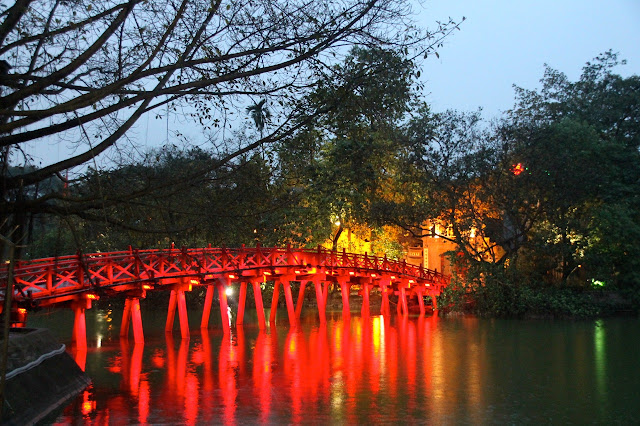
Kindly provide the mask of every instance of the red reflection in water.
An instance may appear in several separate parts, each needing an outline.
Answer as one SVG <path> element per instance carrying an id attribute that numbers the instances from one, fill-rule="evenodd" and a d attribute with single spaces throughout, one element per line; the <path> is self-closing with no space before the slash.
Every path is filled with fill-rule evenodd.
<path id="1" fill-rule="evenodd" d="M 411 411 L 420 408 L 421 396 L 432 391 L 433 335 L 438 321 L 437 316 L 410 320 L 405 317 L 352 317 L 315 326 L 264 330 L 240 328 L 224 335 L 218 330 L 202 330 L 201 334 L 193 333 L 190 339 L 174 338 L 169 332 L 164 342 L 136 344 L 123 340 L 118 351 L 113 349 L 106 364 L 92 368 L 104 374 L 94 378 L 94 384 L 73 404 L 67 408 L 60 420 L 72 422 L 81 417 L 85 423 L 179 423 L 183 424 L 290 423 L 314 423 L 334 419 L 341 423 L 377 422 L 378 406 L 393 401 L 403 401 L 405 408 Z M 119 379 L 118 391 L 109 388 L 115 379 Z"/>

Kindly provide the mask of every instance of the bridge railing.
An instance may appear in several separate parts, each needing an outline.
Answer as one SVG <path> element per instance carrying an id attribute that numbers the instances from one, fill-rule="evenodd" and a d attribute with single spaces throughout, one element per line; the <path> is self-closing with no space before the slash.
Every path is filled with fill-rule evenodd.
<path id="1" fill-rule="evenodd" d="M 51 297 L 72 292 L 131 283 L 141 283 L 161 278 L 239 272 L 254 269 L 264 270 L 289 267 L 320 268 L 338 273 L 348 271 L 389 273 L 417 281 L 428 282 L 440 291 L 448 282 L 448 277 L 440 273 L 401 261 L 361 254 L 333 251 L 319 247 L 314 249 L 270 248 L 261 247 L 249 248 L 244 246 L 239 248 L 179 248 L 117 251 L 118 252 L 82 254 L 15 262 L 14 280 L 19 297 Z M 7 265 L 1 265 L 0 270 L 0 287 L 4 289 L 7 279 Z M 0 300 L 5 298 L 0 293 Z"/>

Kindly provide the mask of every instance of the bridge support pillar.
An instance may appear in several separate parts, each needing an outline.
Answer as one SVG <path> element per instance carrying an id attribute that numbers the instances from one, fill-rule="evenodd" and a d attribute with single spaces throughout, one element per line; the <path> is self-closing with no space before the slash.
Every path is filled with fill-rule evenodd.
<path id="1" fill-rule="evenodd" d="M 370 284 L 367 282 L 365 282 L 362 287 L 362 294 L 363 300 L 361 310 L 361 316 L 366 317 L 370 316 Z"/>
<path id="2" fill-rule="evenodd" d="M 436 295 L 435 293 L 431 295 L 432 300 L 433 310 L 436 311 L 437 309 L 437 302 Z"/>
<path id="3" fill-rule="evenodd" d="M 304 300 L 304 294 L 306 286 L 307 281 L 306 280 L 302 280 L 301 282 L 300 280 L 300 285 L 298 295 L 295 312 L 296 319 L 300 319 L 301 313 L 302 308 Z"/>
<path id="4" fill-rule="evenodd" d="M 423 297 L 423 289 L 422 287 L 418 287 L 414 290 L 418 298 L 418 300 L 420 311 L 420 315 L 423 316 L 425 315 L 425 309 Z"/>
<path id="5" fill-rule="evenodd" d="M 326 323 L 326 298 L 328 283 L 324 283 L 324 289 L 322 283 L 319 279 L 314 279 L 313 283 L 315 288 L 317 301 L 318 310 L 320 323 L 322 324 Z"/>
<path id="6" fill-rule="evenodd" d="M 265 316 L 262 296 L 260 282 L 261 281 L 255 280 L 252 283 L 254 293 L 254 297 L 260 330 L 264 330 L 266 327 Z"/>
<path id="7" fill-rule="evenodd" d="M 270 323 L 271 323 L 275 322 L 276 318 L 277 308 L 279 296 L 279 287 L 280 287 L 278 282 L 277 279 L 274 283 L 274 287 L 273 292 L 271 305 L 270 310 Z"/>
<path id="8" fill-rule="evenodd" d="M 283 287 L 289 320 L 290 326 L 295 326 L 297 323 L 297 319 L 294 306 L 293 301 L 290 283 L 290 279 L 281 276 L 280 281 Z"/>
<path id="9" fill-rule="evenodd" d="M 279 294 L 279 287 L 282 286 L 284 292 L 290 326 L 295 326 L 297 323 L 295 309 L 293 303 L 293 301 L 290 284 L 290 278 L 283 276 L 277 279 L 274 283 L 274 291 L 271 308 L 270 315 L 270 322 L 275 322 L 276 316 L 277 306 Z"/>
<path id="10" fill-rule="evenodd" d="M 400 298 L 398 303 L 399 309 L 404 316 L 408 316 L 408 310 L 406 292 L 405 284 L 403 281 L 400 286 L 400 293 L 399 298 Z"/>
<path id="11" fill-rule="evenodd" d="M 137 297 L 126 297 L 121 327 L 120 336 L 124 338 L 128 338 L 129 328 L 129 322 L 130 320 L 133 328 L 134 339 L 135 343 L 144 343 L 143 329 L 142 325 L 139 298 Z"/>
<path id="12" fill-rule="evenodd" d="M 207 288 L 205 296 L 205 300 L 203 310 L 200 327 L 204 329 L 208 328 L 210 316 L 211 308 L 213 300 L 214 290 L 214 285 L 207 285 Z"/>
<path id="13" fill-rule="evenodd" d="M 173 328 L 176 308 L 178 309 L 181 337 L 185 339 L 190 338 L 187 309 L 186 306 L 185 293 L 184 289 L 171 289 L 167 318 L 165 329 L 166 332 L 171 332 Z"/>
<path id="14" fill-rule="evenodd" d="M 218 286 L 218 291 L 220 303 L 221 320 L 224 333 L 229 335 L 230 331 L 230 322 L 228 312 L 228 307 L 225 283 L 219 281 Z"/>
<path id="15" fill-rule="evenodd" d="M 236 322 L 236 326 L 243 325 L 244 319 L 244 313 L 246 301 L 247 283 L 243 281 L 240 284 L 240 288 L 238 304 L 238 309 Z"/>
<path id="16" fill-rule="evenodd" d="M 79 349 L 87 349 L 86 334 L 86 325 L 85 310 L 90 307 L 90 301 L 83 301 L 77 301 L 72 303 L 72 308 L 74 312 L 74 322 L 72 336 L 72 341 L 75 347 Z"/>
<path id="17" fill-rule="evenodd" d="M 381 315 L 389 315 L 390 313 L 388 287 L 390 284 L 390 278 L 386 277 L 383 277 L 380 282 L 380 286 L 382 298 L 381 305 Z"/>
<path id="18" fill-rule="evenodd" d="M 350 288 L 349 277 L 339 277 L 338 280 L 340 285 L 343 305 L 343 316 L 350 316 L 350 309 L 349 300 Z"/>

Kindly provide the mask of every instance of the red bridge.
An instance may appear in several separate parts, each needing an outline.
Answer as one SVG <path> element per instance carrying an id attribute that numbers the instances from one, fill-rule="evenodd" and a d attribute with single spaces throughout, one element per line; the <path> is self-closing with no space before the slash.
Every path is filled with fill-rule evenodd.
<path id="1" fill-rule="evenodd" d="M 274 322 L 280 289 L 284 291 L 290 326 L 296 324 L 301 312 L 306 284 L 314 284 L 320 321 L 324 322 L 329 283 L 340 286 L 344 314 L 349 315 L 349 299 L 351 287 L 358 287 L 362 296 L 362 315 L 369 315 L 369 297 L 371 289 L 379 289 L 382 296 L 381 314 L 389 314 L 389 294 L 398 295 L 397 312 L 404 315 L 408 314 L 407 297 L 417 296 L 421 314 L 425 313 L 424 296 L 431 296 L 435 306 L 435 298 L 448 283 L 449 278 L 437 272 L 398 261 L 364 255 L 318 249 L 258 248 L 219 248 L 148 250 L 132 250 L 118 252 L 85 254 L 15 262 L 13 273 L 13 311 L 18 310 L 25 316 L 28 308 L 53 306 L 70 307 L 76 312 L 72 339 L 77 347 L 86 347 L 85 310 L 91 307 L 91 300 L 121 294 L 127 295 L 120 335 L 127 337 L 132 322 L 134 341 L 144 341 L 139 299 L 145 297 L 147 291 L 170 290 L 170 296 L 166 330 L 172 331 L 177 308 L 182 338 L 189 337 L 185 293 L 195 286 L 206 286 L 205 302 L 200 327 L 208 327 L 214 291 L 218 290 L 222 324 L 225 332 L 230 331 L 226 289 L 234 283 L 239 283 L 239 296 L 236 326 L 243 324 L 247 289 L 248 284 L 252 287 L 260 329 L 265 328 L 266 324 L 260 284 L 269 281 L 275 282 L 269 320 Z M 0 270 L 0 288 L 6 289 L 9 271 L 6 264 Z M 293 281 L 300 282 L 299 293 L 295 307 L 290 284 Z M 3 289 L 0 300 L 4 299 Z"/>

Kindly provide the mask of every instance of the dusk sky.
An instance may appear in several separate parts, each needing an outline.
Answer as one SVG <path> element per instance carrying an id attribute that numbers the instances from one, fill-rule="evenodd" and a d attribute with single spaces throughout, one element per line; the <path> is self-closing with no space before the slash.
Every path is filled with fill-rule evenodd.
<path id="1" fill-rule="evenodd" d="M 571 80 L 577 80 L 585 63 L 608 49 L 618 52 L 628 63 L 616 70 L 623 76 L 635 74 L 640 75 L 640 0 L 416 0 L 417 24 L 435 30 L 437 20 L 446 21 L 450 17 L 457 21 L 466 16 L 460 31 L 455 31 L 438 51 L 440 58 L 432 55 L 422 63 L 422 78 L 426 85 L 427 101 L 436 112 L 451 108 L 467 111 L 483 108 L 483 116 L 489 119 L 512 107 L 514 102 L 513 84 L 530 89 L 537 88 L 546 63 L 552 67 L 566 73 Z M 160 144 L 168 141 L 166 127 L 188 133 L 184 125 L 173 119 L 168 123 L 145 117 L 129 135 L 135 139 L 141 137 L 143 145 Z M 69 156 L 67 148 L 52 140 L 45 144 L 35 143 L 24 147 L 35 155 L 35 164 L 44 165 Z M 201 133 L 194 133 L 192 137 L 201 138 Z"/>
<path id="2" fill-rule="evenodd" d="M 427 85 L 428 101 L 437 112 L 446 109 L 474 110 L 483 106 L 485 118 L 491 118 L 512 107 L 514 99 L 513 84 L 530 89 L 537 88 L 546 63 L 563 72 L 573 81 L 579 78 L 583 65 L 600 53 L 610 49 L 620 53 L 619 57 L 627 60 L 627 65 L 618 68 L 617 72 L 624 76 L 640 73 L 640 0 L 447 0 L 422 0 L 415 10 L 420 12 L 420 24 L 431 28 L 436 20 L 445 21 L 450 17 L 458 21 L 464 15 L 467 19 L 439 50 L 440 59 L 433 56 L 424 61 L 422 75 Z"/>

